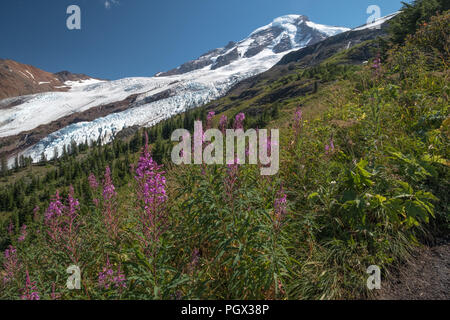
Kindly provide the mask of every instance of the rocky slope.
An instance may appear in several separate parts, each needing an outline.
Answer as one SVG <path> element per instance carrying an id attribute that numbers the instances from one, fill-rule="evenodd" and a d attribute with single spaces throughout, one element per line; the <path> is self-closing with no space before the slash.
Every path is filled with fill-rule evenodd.
<path id="1" fill-rule="evenodd" d="M 0 59 L 0 100 L 3 99 L 12 97 L 28 95 L 37 93 L 55 91 L 67 91 L 71 87 L 65 84 L 66 81 L 71 81 L 76 82 L 82 80 L 87 80 L 91 78 L 83 74 L 73 74 L 67 71 L 63 71 L 55 74 L 47 72 L 33 66 L 24 64 L 11 60 Z"/>

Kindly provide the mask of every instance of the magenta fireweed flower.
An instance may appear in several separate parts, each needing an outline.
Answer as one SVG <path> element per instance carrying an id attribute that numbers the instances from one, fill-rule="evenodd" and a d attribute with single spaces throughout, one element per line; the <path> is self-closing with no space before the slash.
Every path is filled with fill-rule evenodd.
<path id="1" fill-rule="evenodd" d="M 72 186 L 69 187 L 69 192 L 67 200 L 68 202 L 68 215 L 71 219 L 75 219 L 78 216 L 79 202 L 75 197 L 74 199 L 74 190 Z"/>
<path id="2" fill-rule="evenodd" d="M 190 273 L 194 272 L 197 267 L 199 263 L 200 256 L 200 252 L 198 248 L 194 248 L 191 259 L 191 261 L 188 266 L 188 270 Z"/>
<path id="3" fill-rule="evenodd" d="M 303 126 L 303 113 L 300 107 L 298 107 L 294 115 L 294 128 L 296 136 L 297 139 L 299 135 Z"/>
<path id="4" fill-rule="evenodd" d="M 111 175 L 111 171 L 109 167 L 107 167 L 105 172 L 103 184 L 103 213 L 105 226 L 107 229 L 108 233 L 111 238 L 115 238 L 118 236 L 119 226 L 119 218 L 117 208 L 116 200 L 117 194 L 115 190 L 115 187 L 112 182 Z"/>
<path id="5" fill-rule="evenodd" d="M 379 54 L 378 54 L 376 58 L 374 60 L 374 64 L 373 62 L 372 69 L 373 69 L 376 76 L 378 76 L 380 75 L 382 70 L 381 69 L 381 58 Z"/>
<path id="6" fill-rule="evenodd" d="M 22 300 L 40 300 L 40 297 L 36 287 L 36 282 L 32 282 L 30 279 L 29 273 L 27 269 L 26 272 L 26 283 L 25 288 L 22 289 L 23 294 L 21 297 Z"/>
<path id="7" fill-rule="evenodd" d="M 91 188 L 91 189 L 95 190 L 97 189 L 99 185 L 95 175 L 92 173 L 91 172 L 88 178 L 89 184 Z"/>
<path id="8" fill-rule="evenodd" d="M 56 292 L 56 284 L 54 283 L 52 283 L 52 291 L 50 295 L 52 300 L 57 300 L 61 298 L 61 294 L 57 293 Z"/>
<path id="9" fill-rule="evenodd" d="M 57 217 L 61 216 L 64 208 L 64 206 L 61 201 L 60 194 L 59 196 L 59 191 L 57 190 L 55 195 L 52 199 L 46 212 L 45 213 L 45 220 L 48 221 L 56 217 Z"/>
<path id="10" fill-rule="evenodd" d="M 109 167 L 107 167 L 105 171 L 103 186 L 103 196 L 104 200 L 108 200 L 113 198 L 117 196 L 117 194 L 115 190 L 115 187 L 112 182 L 111 175 L 111 171 Z"/>
<path id="11" fill-rule="evenodd" d="M 225 132 L 227 128 L 228 120 L 227 116 L 223 115 L 222 115 L 219 122 L 219 128 L 223 135 L 224 133 L 225 135 Z"/>
<path id="12" fill-rule="evenodd" d="M 91 189 L 95 194 L 99 186 L 96 176 L 92 173 L 91 172 L 88 178 L 89 184 Z M 96 207 L 98 207 L 100 202 L 98 198 L 94 197 L 93 199 L 93 203 L 94 203 Z"/>
<path id="13" fill-rule="evenodd" d="M 333 138 L 331 138 L 330 141 L 330 143 L 325 145 L 325 155 L 330 155 L 334 153 L 335 149 Z"/>
<path id="14" fill-rule="evenodd" d="M 214 111 L 210 111 L 207 116 L 207 118 L 206 125 L 207 129 L 211 129 L 212 127 L 212 120 L 215 115 L 215 112 Z"/>
<path id="15" fill-rule="evenodd" d="M 303 115 L 302 111 L 300 107 L 298 107 L 295 113 L 294 118 L 294 119 L 296 126 L 300 126 L 301 124 L 302 118 L 303 120 Z"/>
<path id="16" fill-rule="evenodd" d="M 27 234 L 27 227 L 24 223 L 24 225 L 22 225 L 21 229 L 21 233 L 18 239 L 18 242 L 22 242 L 25 241 Z"/>
<path id="17" fill-rule="evenodd" d="M 236 189 L 239 182 L 238 180 L 239 170 L 239 165 L 240 161 L 237 157 L 232 164 L 228 164 L 227 167 L 226 175 L 224 181 L 225 196 L 227 201 L 229 201 L 229 203 L 233 203 L 234 196 L 234 192 Z"/>
<path id="18" fill-rule="evenodd" d="M 381 65 L 381 60 L 379 56 L 378 57 L 374 59 L 373 69 L 378 70 L 380 69 Z"/>
<path id="19" fill-rule="evenodd" d="M 162 166 L 157 164 L 152 158 L 149 150 L 148 143 L 146 143 L 138 163 L 135 178 L 137 182 L 137 196 L 140 203 L 141 210 L 139 210 L 140 220 L 142 227 L 143 238 L 141 237 L 145 250 L 147 254 L 155 254 L 155 251 L 151 252 L 151 246 L 159 243 L 160 237 L 164 233 L 168 223 L 166 211 L 166 201 L 167 201 L 165 172 L 161 170 Z"/>
<path id="20" fill-rule="evenodd" d="M 114 271 L 110 262 L 108 255 L 106 265 L 103 269 L 99 274 L 98 279 L 98 283 L 100 287 L 107 290 L 111 288 L 119 289 L 126 288 L 126 278 L 119 267 L 117 271 Z"/>
<path id="21" fill-rule="evenodd" d="M 274 228 L 278 230 L 281 228 L 283 222 L 287 212 L 287 197 L 283 190 L 283 188 L 281 188 L 277 195 L 277 197 L 274 202 L 274 218 L 273 220 Z"/>
<path id="22" fill-rule="evenodd" d="M 8 283 L 16 277 L 21 268 L 21 265 L 17 256 L 17 252 L 16 248 L 10 245 L 5 251 L 4 254 L 4 261 L 3 268 L 5 272 L 5 275 L 3 279 L 4 284 Z"/>
<path id="23" fill-rule="evenodd" d="M 199 249 L 195 248 L 192 255 L 192 260 L 191 262 L 193 266 L 197 266 L 199 261 L 200 253 Z"/>
<path id="24" fill-rule="evenodd" d="M 234 128 L 237 129 L 243 129 L 244 126 L 243 126 L 245 118 L 245 114 L 244 113 L 240 113 L 236 115 L 235 119 Z"/>
<path id="25" fill-rule="evenodd" d="M 7 228 L 8 235 L 11 236 L 13 233 L 14 229 L 14 225 L 12 221 L 13 220 L 11 220 Z"/>
<path id="26" fill-rule="evenodd" d="M 45 224 L 47 228 L 47 232 L 52 244 L 56 245 L 64 250 L 69 256 L 73 262 L 78 263 L 78 231 L 79 225 L 78 221 L 79 201 L 74 198 L 74 190 L 72 186 L 70 186 L 67 201 L 67 205 L 62 204 L 58 190 L 50 203 L 50 204 L 45 214 Z"/>

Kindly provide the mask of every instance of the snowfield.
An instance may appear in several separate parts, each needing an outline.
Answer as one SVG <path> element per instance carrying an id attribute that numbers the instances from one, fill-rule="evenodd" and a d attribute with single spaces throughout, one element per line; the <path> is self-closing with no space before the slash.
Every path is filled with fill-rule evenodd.
<path id="1" fill-rule="evenodd" d="M 351 30 L 354 31 L 358 31 L 367 29 L 371 28 L 375 28 L 379 27 L 384 23 L 389 20 L 393 18 L 401 12 L 402 11 L 398 11 L 398 12 L 393 13 L 384 17 L 377 19 L 371 23 L 365 25 Z"/>
<path id="2" fill-rule="evenodd" d="M 309 44 L 311 37 L 302 35 L 294 21 L 302 16 L 290 15 L 275 19 L 272 23 L 253 32 L 249 37 L 236 44 L 240 58 L 229 64 L 214 70 L 209 66 L 183 74 L 164 77 L 138 78 L 127 78 L 114 81 L 102 81 L 91 79 L 80 82 L 68 82 L 64 84 L 71 88 L 68 92 L 52 92 L 8 99 L 0 101 L 0 137 L 15 135 L 35 128 L 76 112 L 82 112 L 94 107 L 123 100 L 134 94 L 138 94 L 136 101 L 125 111 L 112 114 L 92 121 L 73 124 L 52 133 L 33 146 L 21 153 L 26 157 L 31 157 L 35 163 L 40 160 L 43 152 L 48 159 L 53 158 L 55 147 L 61 155 L 63 147 L 75 140 L 77 144 L 97 140 L 101 136 L 104 143 L 110 142 L 116 134 L 125 128 L 133 126 L 150 126 L 194 107 L 202 105 L 222 96 L 233 86 L 240 81 L 268 70 L 278 62 L 288 52 L 302 48 Z M 276 26 L 284 31 L 263 50 L 250 58 L 243 57 L 243 53 L 252 45 L 251 36 L 257 32 Z M 307 21 L 308 26 L 318 31 L 326 37 L 350 30 L 346 28 L 324 26 Z M 284 37 L 288 37 L 293 45 L 293 49 L 280 53 L 274 53 L 273 49 Z M 170 92 L 169 97 L 149 103 L 147 98 L 164 91 Z M 21 103 L 7 110 L 1 108 L 12 103 Z M 8 164 L 12 165 L 14 161 L 10 159 Z"/>

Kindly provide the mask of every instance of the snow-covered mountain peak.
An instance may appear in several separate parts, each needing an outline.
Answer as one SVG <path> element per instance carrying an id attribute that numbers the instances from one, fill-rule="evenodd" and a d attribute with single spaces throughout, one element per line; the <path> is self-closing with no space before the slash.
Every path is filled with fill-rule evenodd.
<path id="1" fill-rule="evenodd" d="M 287 30 L 291 30 L 299 25 L 305 21 L 309 21 L 308 17 L 302 15 L 298 15 L 290 14 L 292 15 L 287 15 L 275 18 L 270 24 L 266 25 L 255 30 L 251 33 L 249 37 L 251 37 L 263 31 L 274 28 L 282 28 Z"/>
<path id="2" fill-rule="evenodd" d="M 227 46 L 209 51 L 208 53 L 201 55 L 198 59 L 190 61 L 174 69 L 164 72 L 160 72 L 155 76 L 160 77 L 184 74 L 196 70 L 206 68 L 213 70 L 223 67 L 237 60 L 251 58 L 261 53 L 267 49 L 276 54 L 289 51 L 288 50 L 303 48 L 308 45 L 316 43 L 336 34 L 350 30 L 349 28 L 328 26 L 311 22 L 307 16 L 291 14 L 276 18 L 270 23 L 255 30 L 246 38 L 238 42 L 229 42 Z"/>

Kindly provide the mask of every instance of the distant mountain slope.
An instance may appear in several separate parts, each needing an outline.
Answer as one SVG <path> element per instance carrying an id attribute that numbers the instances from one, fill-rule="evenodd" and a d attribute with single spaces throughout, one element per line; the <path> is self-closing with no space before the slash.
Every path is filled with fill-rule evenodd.
<path id="1" fill-rule="evenodd" d="M 315 82 L 298 76 L 300 70 L 320 65 L 324 63 L 330 63 L 334 65 L 359 65 L 364 63 L 375 56 L 379 50 L 377 38 L 387 36 L 388 22 L 394 15 L 389 15 L 388 18 L 383 18 L 381 24 L 375 23 L 333 36 L 313 45 L 287 53 L 277 64 L 267 71 L 241 81 L 231 88 L 225 96 L 209 103 L 206 108 L 220 113 L 229 110 L 239 110 L 253 116 L 260 115 L 274 106 L 285 101 L 313 93 L 316 87 L 321 83 L 320 79 Z M 380 28 L 370 28 L 379 24 Z"/>
<path id="2" fill-rule="evenodd" d="M 287 15 L 275 19 L 272 23 L 257 29 L 253 32 L 245 39 L 236 43 L 232 41 L 225 47 L 212 50 L 195 60 L 186 63 L 178 67 L 167 72 L 158 73 L 156 76 L 160 77 L 165 76 L 178 75 L 207 67 L 212 70 L 220 68 L 240 59 L 250 58 L 260 53 L 266 49 L 270 49 L 275 53 L 285 52 L 290 50 L 319 42 L 329 37 L 349 30 L 348 28 L 327 26 L 311 22 L 308 17 L 301 15 Z"/>
<path id="3" fill-rule="evenodd" d="M 373 23 L 337 35 L 320 42 L 301 49 L 297 51 L 291 52 L 286 55 L 279 61 L 278 65 L 285 65 L 294 62 L 300 62 L 305 66 L 310 66 L 321 62 L 322 61 L 343 50 L 348 49 L 368 40 L 374 39 L 379 36 L 382 36 L 387 34 L 388 21 L 398 14 L 398 12 L 377 20 Z M 363 55 L 356 57 L 353 63 L 358 64 L 368 59 L 367 56 Z"/>
<path id="4" fill-rule="evenodd" d="M 47 72 L 33 66 L 24 64 L 11 60 L 0 59 L 0 100 L 6 98 L 33 94 L 42 92 L 59 91 L 66 91 L 71 87 L 65 86 L 66 81 L 76 81 L 89 79 L 91 78 L 83 74 L 73 74 L 67 71 L 60 72 L 55 74 Z"/>

